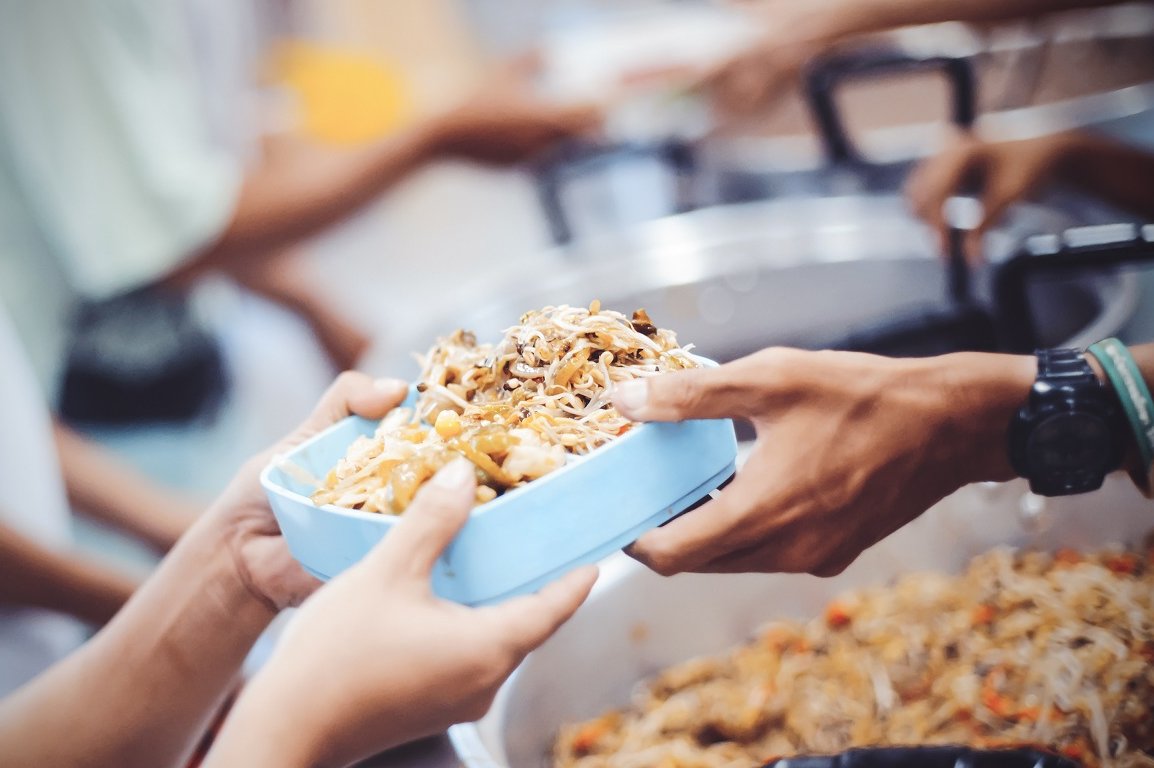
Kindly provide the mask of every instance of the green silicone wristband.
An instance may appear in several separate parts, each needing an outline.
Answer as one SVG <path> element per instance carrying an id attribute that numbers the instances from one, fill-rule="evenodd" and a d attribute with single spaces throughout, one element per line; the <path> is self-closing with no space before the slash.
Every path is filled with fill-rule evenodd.
<path id="1" fill-rule="evenodd" d="M 1110 338 L 1091 345 L 1087 351 L 1098 360 L 1117 394 L 1135 437 L 1143 470 L 1149 476 L 1151 466 L 1154 462 L 1154 401 L 1137 365 L 1126 347 L 1118 339 Z"/>

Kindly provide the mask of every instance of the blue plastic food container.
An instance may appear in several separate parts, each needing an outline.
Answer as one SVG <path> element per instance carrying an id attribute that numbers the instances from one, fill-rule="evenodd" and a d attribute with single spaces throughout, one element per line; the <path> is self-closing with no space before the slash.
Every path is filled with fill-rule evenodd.
<path id="1" fill-rule="evenodd" d="M 600 560 L 689 508 L 735 472 L 736 442 L 732 420 L 701 420 L 665 424 L 640 424 L 622 436 L 586 456 L 570 456 L 564 467 L 475 508 L 468 522 L 436 563 L 432 579 L 434 591 L 444 598 L 470 605 L 488 604 L 536 590 L 574 568 Z M 312 504 L 309 496 L 315 489 L 289 475 L 275 461 L 262 472 L 261 481 L 292 555 L 313 575 L 328 580 L 361 559 L 400 519 L 394 516 Z M 373 434 L 378 422 L 351 416 L 307 441 L 283 457 L 317 477 L 323 477 L 345 453 L 356 436 Z"/>

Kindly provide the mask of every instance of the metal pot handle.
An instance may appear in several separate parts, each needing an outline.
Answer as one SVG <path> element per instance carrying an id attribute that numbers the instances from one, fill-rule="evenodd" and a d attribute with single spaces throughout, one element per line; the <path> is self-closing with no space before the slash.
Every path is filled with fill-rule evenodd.
<path id="1" fill-rule="evenodd" d="M 842 81 L 868 76 L 939 70 L 945 73 L 951 85 L 951 119 L 954 124 L 967 129 L 973 124 L 976 112 L 976 89 L 973 68 L 968 59 L 944 56 L 921 57 L 896 49 L 868 49 L 824 57 L 814 62 L 805 73 L 805 93 L 823 143 L 828 162 L 834 165 L 869 165 L 863 155 L 855 148 L 850 140 L 835 99 L 835 89 Z"/>
<path id="2" fill-rule="evenodd" d="M 1058 235 L 1039 235 L 1028 238 L 1023 248 L 1013 257 L 999 266 L 994 275 L 993 287 L 994 311 L 1002 348 L 1007 352 L 1030 353 L 1040 344 L 1029 301 L 1029 284 L 1034 277 L 1059 275 L 1064 272 L 1093 268 L 1097 270 L 1123 265 L 1154 261 L 1154 225 L 1139 226 L 1124 223 L 1073 228 Z"/>
<path id="3" fill-rule="evenodd" d="M 677 180 L 676 197 L 674 203 L 676 212 L 681 213 L 691 210 L 694 206 L 690 191 L 691 181 L 697 166 L 692 147 L 683 141 L 671 141 L 650 143 L 598 144 L 575 142 L 564 145 L 535 163 L 532 170 L 538 197 L 553 239 L 558 245 L 572 241 L 573 231 L 561 194 L 563 186 L 576 178 L 588 174 L 598 172 L 611 165 L 640 157 L 652 157 L 666 164 L 674 173 Z"/>

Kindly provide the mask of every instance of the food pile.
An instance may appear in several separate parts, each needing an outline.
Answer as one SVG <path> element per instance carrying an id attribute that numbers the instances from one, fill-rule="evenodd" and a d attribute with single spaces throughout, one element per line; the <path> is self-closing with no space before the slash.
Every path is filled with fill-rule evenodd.
<path id="1" fill-rule="evenodd" d="M 768 625 L 754 641 L 718 656 L 695 659 L 669 668 L 639 689 L 630 708 L 562 728 L 554 747 L 555 766 L 635 768 L 749 768 L 781 755 L 835 753 L 854 746 L 948 744 L 990 747 L 1027 744 L 1045 746 L 1092 766 L 1154 767 L 1154 549 L 1143 553 L 1116 551 L 1085 555 L 1067 549 L 1053 554 L 996 550 L 975 559 L 962 576 L 925 573 L 906 575 L 891 586 L 855 591 L 831 603 L 823 616 L 806 623 L 785 621 Z"/>
<path id="2" fill-rule="evenodd" d="M 588 309 L 561 305 L 527 313 L 495 344 L 479 344 L 473 334 L 460 330 L 440 341 L 424 356 L 415 409 L 397 408 L 385 417 L 371 437 L 358 438 L 311 496 L 314 503 L 399 515 L 411 502 L 418 488 L 442 466 L 461 455 L 475 464 L 478 476 L 477 503 L 482 503 L 561 467 L 569 454 L 585 454 L 628 431 L 632 425 L 610 403 L 613 383 L 699 365 L 670 331 L 657 328 L 642 309 L 629 316 L 602 308 L 596 300 Z"/>

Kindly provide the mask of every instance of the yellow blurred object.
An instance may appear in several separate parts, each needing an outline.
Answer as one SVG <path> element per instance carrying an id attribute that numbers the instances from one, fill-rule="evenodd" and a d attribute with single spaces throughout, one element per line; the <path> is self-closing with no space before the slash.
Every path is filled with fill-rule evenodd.
<path id="1" fill-rule="evenodd" d="M 396 130 L 413 116 L 411 93 L 401 72 L 386 60 L 376 55 L 302 41 L 287 41 L 278 44 L 273 61 L 273 79 L 295 92 L 300 102 L 301 131 L 313 139 L 334 144 L 357 144 L 380 138 Z"/>

